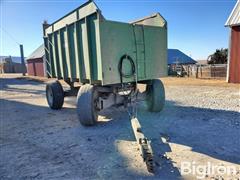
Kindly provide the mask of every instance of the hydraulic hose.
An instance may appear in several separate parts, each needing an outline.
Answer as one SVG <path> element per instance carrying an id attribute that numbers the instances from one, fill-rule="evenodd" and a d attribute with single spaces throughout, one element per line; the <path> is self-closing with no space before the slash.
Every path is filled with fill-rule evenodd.
<path id="1" fill-rule="evenodd" d="M 133 60 L 129 55 L 126 54 L 124 55 L 120 58 L 120 61 L 118 65 L 118 72 L 119 70 L 121 84 L 123 84 L 123 77 L 125 78 L 129 78 L 134 76 L 135 75 L 136 67 L 135 69 L 135 64 Z M 130 62 L 131 66 L 131 73 L 127 74 L 124 73 L 122 67 L 123 69 L 123 62 L 124 60 L 128 60 Z"/>

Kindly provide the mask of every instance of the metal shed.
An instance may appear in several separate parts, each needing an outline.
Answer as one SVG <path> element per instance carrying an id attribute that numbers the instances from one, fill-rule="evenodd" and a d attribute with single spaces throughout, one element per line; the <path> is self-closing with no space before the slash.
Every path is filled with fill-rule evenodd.
<path id="1" fill-rule="evenodd" d="M 44 59 L 45 57 L 44 46 L 43 44 L 37 48 L 30 56 L 28 56 L 26 60 L 27 64 L 27 71 L 28 75 L 33 76 L 45 76 L 45 70 Z"/>
<path id="2" fill-rule="evenodd" d="M 227 21 L 225 25 L 226 26 L 228 26 L 231 30 L 230 29 L 229 46 L 228 66 L 227 78 L 227 82 L 232 83 L 240 83 L 240 74 L 239 76 L 240 68 L 240 1 L 238 0 Z"/>

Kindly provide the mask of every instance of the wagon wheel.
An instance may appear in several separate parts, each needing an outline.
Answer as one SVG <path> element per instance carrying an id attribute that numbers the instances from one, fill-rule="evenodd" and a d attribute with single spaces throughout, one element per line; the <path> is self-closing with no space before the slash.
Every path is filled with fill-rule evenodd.
<path id="1" fill-rule="evenodd" d="M 146 90 L 147 96 L 146 100 L 148 108 L 149 111 L 154 112 L 159 112 L 163 109 L 165 102 L 165 91 L 162 81 L 158 79 L 153 79 L 150 84 L 147 84 Z"/>
<path id="2" fill-rule="evenodd" d="M 63 105 L 64 101 L 64 92 L 62 86 L 59 81 L 55 81 L 48 83 L 46 87 L 46 96 L 48 104 L 51 109 L 61 109 Z"/>
<path id="3" fill-rule="evenodd" d="M 78 92 L 77 99 L 77 112 L 80 123 L 85 126 L 92 126 L 96 124 L 98 117 L 97 103 L 98 93 L 95 86 L 94 86 L 87 84 L 82 86 L 81 86 Z"/>

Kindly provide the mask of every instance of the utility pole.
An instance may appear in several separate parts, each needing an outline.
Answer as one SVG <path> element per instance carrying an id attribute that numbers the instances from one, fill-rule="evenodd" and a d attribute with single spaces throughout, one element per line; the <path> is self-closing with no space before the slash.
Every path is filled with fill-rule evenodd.
<path id="1" fill-rule="evenodd" d="M 22 71 L 22 75 L 25 76 L 25 68 L 24 55 L 23 46 L 24 45 L 20 44 L 20 49 L 21 57 Z"/>

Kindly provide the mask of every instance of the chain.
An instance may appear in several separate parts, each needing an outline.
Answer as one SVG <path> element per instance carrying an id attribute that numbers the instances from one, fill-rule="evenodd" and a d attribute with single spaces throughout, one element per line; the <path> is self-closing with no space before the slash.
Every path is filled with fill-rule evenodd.
<path id="1" fill-rule="evenodd" d="M 137 99 L 139 90 L 138 87 L 138 65 L 136 62 L 136 71 L 134 75 L 135 83 L 135 89 L 133 93 L 133 96 L 131 93 L 129 97 L 130 107 L 128 108 L 128 112 L 130 119 L 135 118 L 137 118 L 138 114 L 137 107 Z"/>

